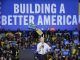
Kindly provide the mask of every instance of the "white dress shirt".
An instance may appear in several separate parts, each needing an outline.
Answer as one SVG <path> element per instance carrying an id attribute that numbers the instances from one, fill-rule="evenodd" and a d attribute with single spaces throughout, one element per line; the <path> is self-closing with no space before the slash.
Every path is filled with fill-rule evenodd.
<path id="1" fill-rule="evenodd" d="M 37 44 L 37 50 L 38 54 L 42 54 L 43 55 L 49 52 L 51 48 L 48 44 L 44 43 L 41 43 L 41 42 Z"/>

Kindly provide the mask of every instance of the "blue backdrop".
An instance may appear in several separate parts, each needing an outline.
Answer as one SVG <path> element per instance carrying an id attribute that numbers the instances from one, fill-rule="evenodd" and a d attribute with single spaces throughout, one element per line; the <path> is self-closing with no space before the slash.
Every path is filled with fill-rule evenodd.
<path id="1" fill-rule="evenodd" d="M 59 14 L 60 4 L 63 3 L 65 7 L 65 15 L 74 15 L 78 15 L 78 0 L 1 0 L 1 14 L 4 15 L 8 16 L 9 15 L 14 15 L 14 5 L 13 7 L 14 3 L 20 4 L 20 3 L 24 4 L 23 3 L 27 4 L 31 3 L 32 4 L 38 3 L 39 4 L 46 4 L 44 3 L 48 4 L 49 3 L 50 4 L 55 3 L 57 7 L 56 8 L 58 12 L 54 15 L 64 15 L 63 13 L 61 14 Z M 55 26 L 51 25 L 37 25 L 36 23 L 37 19 L 37 17 L 36 16 L 40 14 L 31 14 L 35 16 L 35 23 L 37 26 L 37 27 L 41 29 L 46 30 L 49 28 L 54 27 L 55 29 L 59 29 L 64 30 L 65 29 L 72 30 L 78 27 L 76 26 L 78 25 L 53 25 Z M 7 30 L 8 29 L 13 30 L 17 30 L 19 28 L 22 30 L 28 30 L 28 26 L 20 25 L 22 26 L 18 25 L 14 26 L 16 25 L 13 25 L 9 26 L 11 25 L 1 25 L 1 28 L 3 28 Z M 24 15 L 26 14 L 22 14 L 18 13 L 17 15 Z M 53 15 L 52 13 L 48 15 Z M 45 14 L 47 15 L 49 14 Z M 34 9 L 34 8 L 33 7 L 33 9 Z M 41 15 L 42 15 L 42 14 L 41 13 Z M 44 14 L 43 13 L 43 15 L 44 15 Z"/>

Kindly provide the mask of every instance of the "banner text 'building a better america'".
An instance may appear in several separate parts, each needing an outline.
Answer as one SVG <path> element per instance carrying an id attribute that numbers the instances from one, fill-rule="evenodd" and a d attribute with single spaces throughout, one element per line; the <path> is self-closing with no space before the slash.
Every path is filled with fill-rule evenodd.
<path id="1" fill-rule="evenodd" d="M 80 19 L 78 15 L 78 1 L 76 0 L 71 1 L 73 0 L 66 0 L 68 1 L 63 0 L 57 1 L 59 0 L 49 0 L 51 1 L 45 0 L 38 0 L 40 1 L 34 0 L 30 0 L 32 1 L 26 0 L 21 1 L 15 0 L 11 0 L 13 1 L 8 0 L 4 0 L 3 2 L 2 0 L 2 7 L 1 5 L 2 9 L 1 11 L 2 13 L 1 18 L 1 22 L 2 28 L 6 29 L 7 31 L 7 29 L 16 30 L 19 28 L 22 30 L 28 30 L 28 26 L 30 23 L 34 24 L 39 28 L 45 30 L 46 30 L 51 27 L 55 27 L 53 28 L 58 29 L 64 30 L 65 29 L 71 30 L 76 28 L 80 22 Z"/>

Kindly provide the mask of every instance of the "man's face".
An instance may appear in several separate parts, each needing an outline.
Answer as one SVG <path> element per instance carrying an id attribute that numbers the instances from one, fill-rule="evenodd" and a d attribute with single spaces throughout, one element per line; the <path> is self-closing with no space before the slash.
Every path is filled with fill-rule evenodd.
<path id="1" fill-rule="evenodd" d="M 44 37 L 42 37 L 38 40 L 43 43 L 44 43 Z"/>

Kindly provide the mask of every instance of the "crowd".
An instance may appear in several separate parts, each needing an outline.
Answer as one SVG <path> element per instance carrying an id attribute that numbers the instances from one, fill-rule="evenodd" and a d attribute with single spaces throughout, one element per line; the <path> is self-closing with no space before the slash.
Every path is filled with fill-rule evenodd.
<path id="1" fill-rule="evenodd" d="M 53 60 L 72 60 L 70 59 L 75 60 L 80 60 L 80 42 L 79 35 L 80 37 L 79 33 L 80 32 L 76 30 L 72 31 L 63 30 L 65 31 L 56 30 L 58 31 L 43 31 L 43 34 L 45 42 L 50 46 L 51 46 L 51 51 L 49 52 L 47 58 L 48 56 L 48 60 L 50 59 Z M 34 31 L 6 31 L 2 30 L 0 33 L 0 60 L 19 60 L 19 57 L 20 49 L 26 50 L 24 49 L 29 49 L 33 50 L 37 58 L 37 55 L 36 48 L 38 42 L 39 42 L 38 38 L 41 37 Z"/>

